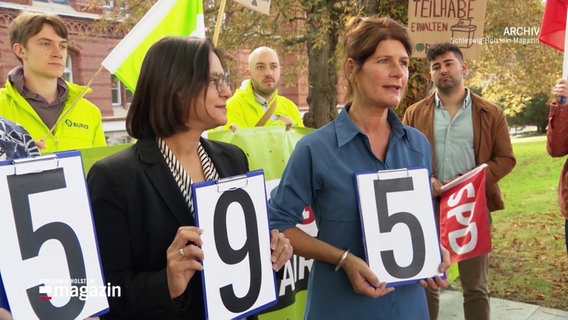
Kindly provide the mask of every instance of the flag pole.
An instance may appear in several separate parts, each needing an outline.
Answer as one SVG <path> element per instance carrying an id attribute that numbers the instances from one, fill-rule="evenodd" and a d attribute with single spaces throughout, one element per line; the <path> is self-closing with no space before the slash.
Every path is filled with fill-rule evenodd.
<path id="1" fill-rule="evenodd" d="M 104 67 L 101 65 L 85 86 L 84 85 L 82 89 L 80 92 L 72 102 L 68 108 L 61 114 L 56 122 L 50 129 L 46 136 L 40 140 L 40 142 L 44 142 L 51 134 L 52 136 L 54 130 L 58 125 L 73 108 L 81 98 L 83 98 L 96 76 L 101 72 Z"/>
<path id="2" fill-rule="evenodd" d="M 222 19 L 226 4 L 226 0 L 221 0 L 220 6 L 218 12 L 215 28 L 212 42 L 215 47 L 217 46 L 220 29 L 222 23 Z"/>

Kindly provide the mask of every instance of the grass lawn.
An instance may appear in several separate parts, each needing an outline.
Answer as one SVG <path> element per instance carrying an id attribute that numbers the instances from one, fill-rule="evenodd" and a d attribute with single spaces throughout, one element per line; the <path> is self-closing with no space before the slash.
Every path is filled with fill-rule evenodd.
<path id="1" fill-rule="evenodd" d="M 560 215 L 557 203 L 556 189 L 560 172 L 566 158 L 551 158 L 546 151 L 546 137 L 536 137 L 513 139 L 513 148 L 518 163 L 511 173 L 499 182 L 504 197 L 506 209 L 493 213 L 493 228 L 492 239 L 493 249 L 490 255 L 489 287 L 493 297 L 501 298 L 541 305 L 541 306 L 568 310 L 568 259 L 564 239 L 564 220 Z M 455 282 L 459 287 L 459 280 Z"/>

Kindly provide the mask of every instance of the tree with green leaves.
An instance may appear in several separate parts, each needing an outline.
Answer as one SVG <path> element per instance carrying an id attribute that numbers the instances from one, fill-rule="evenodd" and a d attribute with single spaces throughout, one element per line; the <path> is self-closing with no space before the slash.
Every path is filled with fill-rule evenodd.
<path id="1" fill-rule="evenodd" d="M 482 49 L 481 59 L 470 61 L 470 75 L 468 81 L 470 85 L 480 87 L 484 97 L 500 105 L 504 110 L 507 116 L 513 117 L 517 114 L 521 114 L 534 97 L 543 92 L 549 93 L 554 85 L 561 76 L 562 66 L 562 53 L 537 41 L 544 7 L 542 0 L 527 0 L 522 3 L 511 1 L 488 0 L 484 36 L 493 42 L 483 44 Z"/>
<path id="2" fill-rule="evenodd" d="M 236 2 L 228 1 L 221 21 L 217 21 L 221 0 L 211 0 L 203 3 L 207 37 L 212 38 L 217 23 L 222 23 L 218 46 L 228 54 L 228 65 L 232 75 L 240 75 L 236 68 L 239 50 L 247 50 L 263 45 L 271 46 L 278 51 L 281 58 L 287 56 L 297 57 L 295 66 L 284 69 L 283 80 L 285 84 L 294 83 L 308 88 L 308 96 L 309 112 L 317 128 L 336 118 L 338 105 L 337 88 L 342 85 L 342 68 L 337 58 L 341 56 L 340 39 L 346 20 L 355 15 L 387 15 L 405 24 L 407 20 L 407 1 L 365 0 L 271 0 L 270 16 L 258 13 Z M 130 30 L 155 1 L 132 0 L 122 0 L 120 4 L 105 14 L 99 25 L 103 28 L 112 29 L 116 33 L 125 33 Z M 428 88 L 427 67 L 422 60 L 413 59 L 410 68 L 410 77 L 405 98 L 397 110 L 400 115 L 404 112 L 405 107 L 423 98 Z M 307 83 L 298 83 L 298 75 L 307 73 Z M 233 85 L 238 84 L 237 79 L 232 79 Z"/>

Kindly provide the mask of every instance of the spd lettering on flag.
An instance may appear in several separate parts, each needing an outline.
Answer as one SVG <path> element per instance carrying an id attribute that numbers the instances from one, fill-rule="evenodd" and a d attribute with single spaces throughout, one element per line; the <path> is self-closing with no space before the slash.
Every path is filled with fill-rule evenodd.
<path id="1" fill-rule="evenodd" d="M 468 259 L 491 251 L 491 244 L 489 220 L 489 215 L 486 202 L 485 185 L 485 175 L 487 164 L 482 164 L 466 174 L 450 182 L 442 187 L 442 194 L 440 202 L 440 241 L 443 246 L 449 250 L 451 263 Z"/>

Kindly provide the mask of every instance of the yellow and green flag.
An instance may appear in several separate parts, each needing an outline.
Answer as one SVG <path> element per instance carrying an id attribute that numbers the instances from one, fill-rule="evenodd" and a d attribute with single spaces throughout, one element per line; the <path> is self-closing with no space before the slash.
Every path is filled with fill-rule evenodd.
<path id="1" fill-rule="evenodd" d="M 109 72 L 113 74 L 132 92 L 134 92 L 141 67 L 144 58 L 151 45 L 163 37 L 168 36 L 193 36 L 205 38 L 205 31 L 202 0 L 158 0 L 134 27 L 116 46 L 104 60 L 102 64 Z"/>

